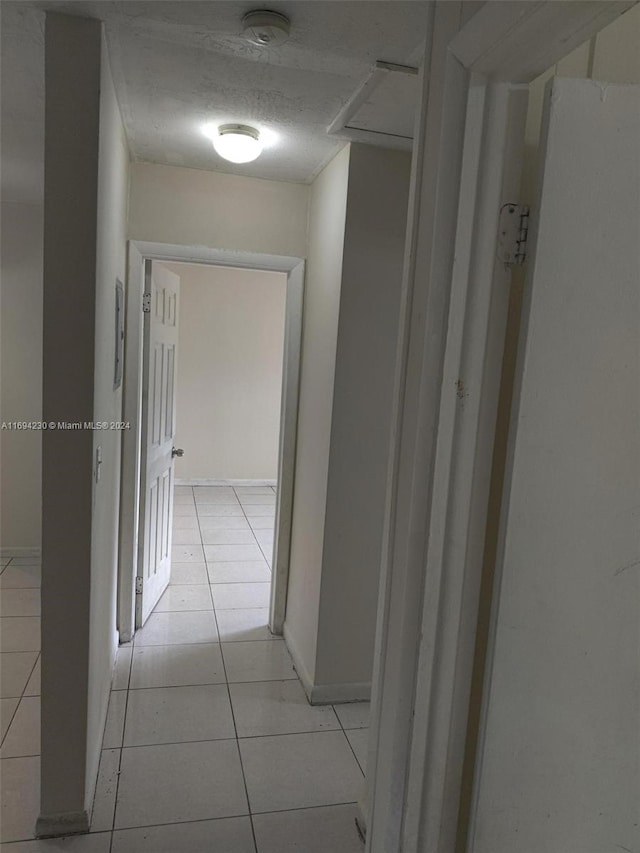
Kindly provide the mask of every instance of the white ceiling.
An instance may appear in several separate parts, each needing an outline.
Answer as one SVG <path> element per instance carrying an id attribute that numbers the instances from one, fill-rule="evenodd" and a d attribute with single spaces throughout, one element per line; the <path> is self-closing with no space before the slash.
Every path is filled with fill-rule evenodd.
<path id="1" fill-rule="evenodd" d="M 0 4 L 2 19 L 2 71 L 3 159 L 15 152 L 17 170 L 33 148 L 41 145 L 43 86 L 43 9 L 99 18 L 105 23 L 114 79 L 133 160 L 229 172 L 265 178 L 301 182 L 310 182 L 345 142 L 326 129 L 370 75 L 376 60 L 407 65 L 419 64 L 424 43 L 427 13 L 425 0 L 284 0 L 273 2 L 199 2 L 166 0 L 115 2 L 76 0 L 69 2 L 4 1 Z M 273 141 L 255 163 L 236 166 L 220 159 L 201 130 L 204 124 L 230 122 L 252 123 L 273 136 Z M 272 49 L 253 46 L 241 36 L 241 18 L 246 11 L 267 6 L 291 18 L 291 36 L 285 44 Z M 397 119 L 405 128 L 411 119 L 406 110 Z M 387 124 L 394 121 L 391 101 Z M 385 116 L 384 100 L 376 111 Z"/>

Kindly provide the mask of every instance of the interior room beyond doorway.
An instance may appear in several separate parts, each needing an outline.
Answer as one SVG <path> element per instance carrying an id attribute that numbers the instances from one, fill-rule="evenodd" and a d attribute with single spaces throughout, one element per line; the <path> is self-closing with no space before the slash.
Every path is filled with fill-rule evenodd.
<path id="1" fill-rule="evenodd" d="M 171 574 L 179 575 L 186 561 L 210 569 L 205 582 L 215 584 L 218 593 L 238 603 L 258 610 L 267 626 L 273 553 L 287 278 L 286 273 L 199 264 L 175 263 L 162 265 L 180 277 L 179 339 L 177 365 L 176 416 L 176 444 L 185 454 L 175 459 L 175 494 Z M 198 516 L 181 515 L 181 502 L 195 503 Z M 165 594 L 176 596 L 176 586 Z"/>
<path id="2" fill-rule="evenodd" d="M 178 345 L 176 442 L 185 452 L 184 457 L 176 459 L 176 484 L 194 486 L 275 486 L 277 476 L 287 275 L 281 272 L 181 263 L 164 263 L 166 267 L 180 277 L 179 341 Z"/>

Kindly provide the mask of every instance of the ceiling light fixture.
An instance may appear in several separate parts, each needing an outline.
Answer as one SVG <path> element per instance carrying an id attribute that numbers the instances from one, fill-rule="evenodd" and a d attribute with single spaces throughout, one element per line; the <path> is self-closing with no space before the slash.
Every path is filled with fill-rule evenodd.
<path id="1" fill-rule="evenodd" d="M 288 39 L 290 31 L 290 21 L 286 16 L 280 13 L 267 10 L 255 10 L 247 13 L 242 19 L 244 35 L 250 43 L 263 47 L 281 44 Z"/>
<path id="2" fill-rule="evenodd" d="M 225 159 L 234 163 L 247 163 L 256 159 L 262 153 L 262 144 L 260 140 L 260 134 L 258 130 L 250 126 L 237 124 L 227 124 L 219 127 L 216 135 L 213 139 L 213 145 L 218 154 Z"/>

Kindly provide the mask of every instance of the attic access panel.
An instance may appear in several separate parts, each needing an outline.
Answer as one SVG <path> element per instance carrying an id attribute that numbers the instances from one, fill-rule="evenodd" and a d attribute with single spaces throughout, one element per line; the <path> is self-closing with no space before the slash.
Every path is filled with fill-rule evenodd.
<path id="1" fill-rule="evenodd" d="M 408 150 L 412 148 L 415 113 L 419 95 L 419 77 L 417 68 L 378 61 L 368 78 L 354 94 L 328 128 L 328 133 L 367 143 Z"/>

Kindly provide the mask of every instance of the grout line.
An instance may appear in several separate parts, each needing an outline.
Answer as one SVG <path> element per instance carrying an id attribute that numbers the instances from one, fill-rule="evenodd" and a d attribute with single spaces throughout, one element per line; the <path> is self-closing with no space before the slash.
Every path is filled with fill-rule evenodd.
<path id="1" fill-rule="evenodd" d="M 352 745 L 347 734 L 347 730 L 344 726 L 340 718 L 335 709 L 335 705 L 332 704 L 332 708 L 334 713 L 337 718 L 348 745 L 355 759 L 357 764 L 361 771 L 363 775 L 366 779 L 366 773 L 360 762 Z M 349 729 L 350 731 L 357 730 L 361 730 L 361 728 L 365 728 L 369 731 L 369 726 L 365 727 L 361 727 L 358 729 Z"/>
<path id="2" fill-rule="evenodd" d="M 124 741 L 127 715 L 131 680 L 133 667 L 134 652 L 135 644 L 131 648 L 131 653 L 129 661 L 129 668 L 127 682 L 124 712 L 123 717 L 122 736 L 118 759 L 118 767 L 116 773 L 116 781 L 111 830 L 111 835 L 109 849 L 109 853 L 112 853 L 114 837 L 120 778 L 122 767 L 122 759 L 124 747 Z M 110 690 L 110 700 L 114 692 L 122 692 Z M 95 806 L 95 794 L 94 795 L 94 808 Z M 106 720 L 105 722 L 105 731 L 106 729 Z M 97 784 L 95 793 L 97 793 Z"/>
<path id="3" fill-rule="evenodd" d="M 274 546 L 272 543 L 271 554 L 270 558 L 267 556 L 252 527 L 244 505 L 241 503 L 242 510 L 245 518 L 251 529 L 255 541 L 266 562 L 269 569 L 272 575 L 273 576 L 272 567 Z M 272 531 L 275 537 L 275 518 L 274 516 Z M 271 583 L 274 577 L 268 582 Z M 262 528 L 266 530 L 270 528 Z"/>
<path id="4" fill-rule="evenodd" d="M 231 694 L 225 658 L 221 642 L 220 647 L 227 692 L 233 723 L 236 741 L 236 745 L 243 781 L 248 811 L 254 848 L 256 852 L 258 851 L 257 842 L 253 820 L 251 813 L 251 806 L 246 776 L 239 743 L 236 719 Z M 215 604 L 213 597 L 213 591 L 210 584 L 209 588 L 218 632 L 218 637 L 220 641 L 220 632 Z M 244 509 L 241 504 L 241 508 L 246 521 L 248 523 Z M 234 494 L 238 497 L 236 490 L 233 489 Z M 207 562 L 207 573 L 209 576 L 208 567 Z"/>
<path id="5" fill-rule="evenodd" d="M 2 697 L 5 698 L 18 699 L 18 702 L 5 732 L 5 733 L 0 742 L 0 748 L 3 746 L 5 741 L 8 736 L 17 715 L 17 713 L 24 698 L 37 698 L 41 702 L 41 695 L 33 697 L 26 697 L 25 692 L 41 657 L 41 651 L 38 650 L 34 664 L 32 666 L 21 693 L 19 697 Z M 14 652 L 12 653 L 27 653 L 34 650 L 28 650 L 25 652 Z M 17 757 L 28 757 L 26 756 L 14 756 Z M 10 652 L 6 654 L 11 654 L 12 652 Z M 6 758 L 0 760 L 7 760 Z"/>
<path id="6" fill-rule="evenodd" d="M 252 818 L 248 812 L 241 814 L 233 814 L 225 816 L 200 818 L 188 820 L 181 820 L 165 823 L 145 824 L 138 826 L 132 826 L 122 827 L 114 831 L 126 832 L 131 830 L 148 829 L 179 825 L 205 823 L 216 821 L 224 821 L 242 818 Z M 295 807 L 270 811 L 266 811 L 254 812 L 258 815 L 277 814 L 282 814 L 288 812 L 295 812 L 308 811 L 352 805 L 357 805 L 357 801 L 346 801 L 348 802 L 333 803 L 322 805 Z M 107 834 L 108 830 L 92 833 L 91 835 Z M 34 838 L 26 838 L 13 843 L 18 843 L 21 841 L 29 841 L 33 842 Z"/>
<path id="7" fill-rule="evenodd" d="M 39 615 L 32 616 L 22 615 L 2 615 L 0 619 L 20 619 L 35 618 L 39 619 L 42 617 Z"/>
<path id="8" fill-rule="evenodd" d="M 173 643 L 164 643 L 144 644 L 140 643 L 133 648 L 153 648 L 161 646 L 174 646 L 197 645 L 209 645 L 219 643 L 221 640 L 206 640 L 198 642 L 190 641 L 191 642 Z M 281 637 L 274 637 L 273 639 L 263 640 L 255 640 L 233 641 L 225 640 L 221 643 L 226 644 L 228 643 L 233 644 L 245 642 L 285 642 Z M 204 611 L 208 613 L 213 613 L 215 618 L 215 610 L 213 611 Z M 245 608 L 259 610 L 268 608 Z M 28 650 L 31 651 L 39 651 L 37 650 Z M 222 611 L 225 612 L 232 612 L 230 611 Z M 188 613 L 190 611 L 183 611 Z"/>
<path id="9" fill-rule="evenodd" d="M 225 680 L 225 684 L 234 730 L 236 747 L 238 755 L 242 776 L 250 822 L 254 848 L 257 853 L 257 844 L 253 822 L 251 815 L 251 809 L 247 782 L 239 746 L 237 726 L 228 677 L 225 658 L 222 649 L 222 645 L 220 642 L 220 650 Z M 220 631 L 214 606 L 214 617 L 218 634 L 220 640 Z M 210 585 L 209 590 L 213 607 L 213 595 Z"/>
<path id="10" fill-rule="evenodd" d="M 256 815 L 277 814 L 281 814 L 287 812 L 310 811 L 314 809 L 329 808 L 347 805 L 357 805 L 358 801 L 345 801 L 347 802 L 330 803 L 322 805 L 304 806 L 295 807 L 284 809 L 280 809 L 268 811 L 263 811 L 255 812 Z"/>
<path id="11" fill-rule="evenodd" d="M 147 743 L 124 744 L 120 747 L 107 747 L 104 751 L 139 749 L 168 746 L 179 746 L 185 744 L 231 742 L 250 741 L 272 738 L 287 738 L 306 735 L 327 734 L 341 733 L 340 727 L 332 729 L 318 729 L 270 734 L 261 734 L 240 736 L 237 734 L 231 737 L 205 738 L 198 738 L 187 740 L 151 742 Z M 230 683 L 215 685 L 192 685 L 195 686 L 208 686 L 229 687 Z M 231 705 L 231 710 L 235 729 L 235 716 Z M 11 756 L 15 758 L 24 756 Z M 171 689 L 169 688 L 157 688 L 161 689 Z M 230 693 L 229 698 L 231 703 Z"/>
<path id="12" fill-rule="evenodd" d="M 37 758 L 41 756 L 41 752 L 37 752 L 33 753 L 29 752 L 27 753 L 21 753 L 18 755 L 14 755 L 10 756 L 0 757 L 0 767 L 2 766 L 2 762 L 10 760 L 16 758 L 30 758 L 35 757 Z"/>

